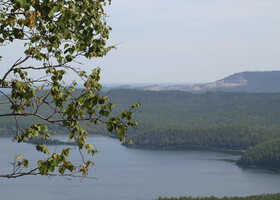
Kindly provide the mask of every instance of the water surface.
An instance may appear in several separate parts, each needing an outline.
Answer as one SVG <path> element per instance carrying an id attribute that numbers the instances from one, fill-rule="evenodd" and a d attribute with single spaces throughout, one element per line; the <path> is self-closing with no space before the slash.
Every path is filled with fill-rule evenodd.
<path id="1" fill-rule="evenodd" d="M 189 196 L 245 196 L 254 194 L 271 193 L 275 193 L 280 192 L 280 174 L 272 171 L 259 169 L 247 169 L 241 168 L 235 165 L 240 155 L 235 153 L 226 152 L 204 151 L 149 150 L 145 149 L 137 149 L 127 148 L 123 146 L 116 140 L 111 138 L 95 137 L 88 138 L 101 151 L 92 158 L 96 165 L 90 175 L 98 178 L 98 180 L 85 180 L 75 179 L 68 181 L 60 177 L 51 178 L 36 176 L 19 178 L 14 180 L 0 179 L 0 199 L 12 199 L 45 200 L 49 199 L 74 200 L 80 199 L 85 200 L 93 199 L 102 200 L 143 200 L 154 199 L 160 196 L 172 197 Z M 39 158 L 40 154 L 34 152 L 35 146 L 28 144 L 23 144 L 11 143 L 11 138 L 0 138 L 0 173 L 10 172 L 11 168 L 8 162 L 12 161 L 14 154 L 20 153 L 26 159 Z M 72 158 L 77 161 L 81 158 L 75 152 Z M 52 147 L 53 150 L 60 151 L 61 147 Z"/>

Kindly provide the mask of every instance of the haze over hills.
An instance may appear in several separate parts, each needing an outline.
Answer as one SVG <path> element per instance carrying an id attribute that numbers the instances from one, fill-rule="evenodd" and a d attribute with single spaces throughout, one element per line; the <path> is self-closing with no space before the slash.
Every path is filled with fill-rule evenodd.
<path id="1" fill-rule="evenodd" d="M 144 87 L 140 88 L 144 90 L 156 91 L 173 90 L 177 90 L 189 92 L 194 92 L 217 91 L 223 91 L 246 92 L 280 92 L 280 71 L 265 71 L 261 72 L 242 72 L 231 75 L 223 79 L 210 83 L 203 84 L 185 85 L 172 85 L 168 86 L 156 85 Z"/>

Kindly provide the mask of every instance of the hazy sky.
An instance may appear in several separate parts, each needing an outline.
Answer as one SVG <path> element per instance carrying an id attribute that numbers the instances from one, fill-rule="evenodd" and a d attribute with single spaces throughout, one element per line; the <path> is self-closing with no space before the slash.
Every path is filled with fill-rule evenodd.
<path id="1" fill-rule="evenodd" d="M 280 70 L 280 0 L 140 0 L 135 1 L 127 0 L 112 0 L 112 5 L 106 10 L 110 16 L 109 21 L 113 29 L 111 40 L 113 44 L 120 43 L 117 51 L 113 51 L 104 59 L 98 63 L 103 70 L 102 77 L 103 82 L 130 82 L 134 83 L 147 82 L 208 82 L 216 80 L 237 72 L 248 71 Z"/>
<path id="2" fill-rule="evenodd" d="M 179 83 L 202 82 L 211 82 L 237 72 L 248 71 L 280 70 L 280 0 L 132 0 L 112 0 L 112 5 L 106 8 L 106 12 L 109 16 L 107 20 L 113 29 L 109 43 L 118 45 L 116 50 L 112 50 L 106 58 L 96 60 L 85 61 L 85 66 L 94 67 L 102 67 L 101 82 L 106 83 Z M 9 50 L 0 53 L 11 54 Z"/>

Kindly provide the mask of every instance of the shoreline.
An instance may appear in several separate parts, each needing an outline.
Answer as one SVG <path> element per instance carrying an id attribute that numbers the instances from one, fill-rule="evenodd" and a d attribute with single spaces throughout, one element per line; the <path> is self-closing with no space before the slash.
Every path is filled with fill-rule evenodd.
<path id="1" fill-rule="evenodd" d="M 132 145 L 122 144 L 124 146 L 128 148 L 141 149 L 160 150 L 191 150 L 208 151 L 212 151 L 229 152 L 238 153 L 240 154 L 245 152 L 245 150 L 239 149 L 227 149 L 221 148 L 203 147 L 164 147 L 160 148 L 147 146 Z M 89 137 L 100 137 L 116 139 L 118 138 L 107 135 L 92 134 L 88 134 Z M 8 138 L 12 138 L 15 136 L 11 135 L 0 135 L 0 139 L 2 137 Z M 56 135 L 52 135 L 50 136 L 56 138 L 54 137 L 59 136 L 57 137 L 63 136 L 67 137 L 67 134 L 56 134 Z"/>
<path id="2" fill-rule="evenodd" d="M 249 166 L 236 163 L 236 165 L 243 168 L 252 169 L 260 169 L 273 171 L 279 173 L 280 173 L 280 169 L 275 168 L 267 166 L 261 166 L 253 165 Z"/>
<path id="3" fill-rule="evenodd" d="M 159 148 L 147 146 L 139 146 L 129 145 L 123 144 L 124 146 L 128 148 L 141 149 L 159 150 L 191 150 L 208 151 L 212 151 L 229 152 L 237 153 L 241 154 L 245 152 L 245 150 L 239 149 L 226 149 L 220 148 L 202 147 L 167 147 Z"/>

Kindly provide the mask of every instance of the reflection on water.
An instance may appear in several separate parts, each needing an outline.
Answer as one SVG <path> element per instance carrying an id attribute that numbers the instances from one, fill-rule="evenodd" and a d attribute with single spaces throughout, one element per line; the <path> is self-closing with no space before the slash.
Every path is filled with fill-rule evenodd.
<path id="1" fill-rule="evenodd" d="M 280 174 L 272 171 L 257 169 L 246 169 L 238 167 L 235 163 L 241 155 L 239 154 L 227 152 L 208 151 L 157 150 L 137 149 L 127 148 L 121 145 L 117 140 L 111 138 L 93 137 L 89 137 L 90 142 L 96 145 L 100 152 L 93 157 L 95 166 L 90 175 L 98 178 L 98 180 L 85 180 L 75 179 L 68 181 L 58 177 L 49 179 L 45 177 L 26 177 L 13 180 L 0 179 L 0 195 L 1 199 L 22 199 L 37 200 L 40 195 L 40 200 L 51 199 L 83 199 L 126 200 L 137 199 L 141 200 L 150 199 L 154 199 L 160 196 L 208 196 L 212 195 L 217 196 L 245 196 L 253 194 L 272 193 L 280 192 Z M 0 159 L 1 173 L 8 172 L 11 170 L 8 162 L 12 159 L 14 154 L 20 153 L 27 158 L 39 158 L 40 154 L 34 152 L 35 147 L 30 144 L 20 144 L 10 143 L 10 138 L 0 138 Z M 80 158 L 76 152 L 72 157 L 76 162 Z M 52 149 L 58 151 L 61 147 L 52 147 Z"/>

